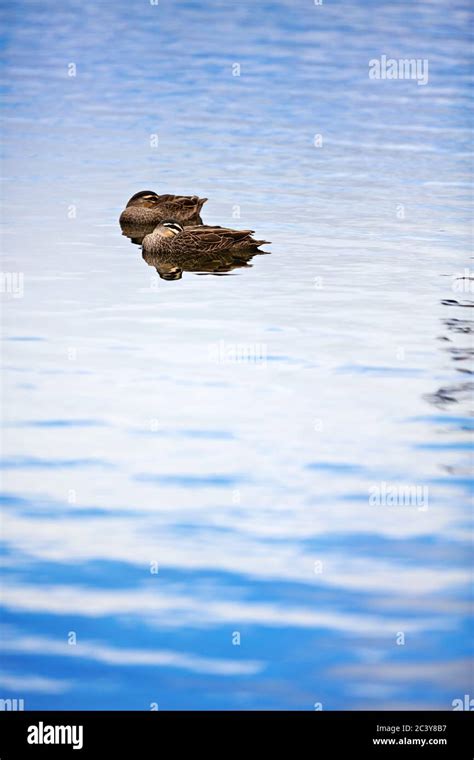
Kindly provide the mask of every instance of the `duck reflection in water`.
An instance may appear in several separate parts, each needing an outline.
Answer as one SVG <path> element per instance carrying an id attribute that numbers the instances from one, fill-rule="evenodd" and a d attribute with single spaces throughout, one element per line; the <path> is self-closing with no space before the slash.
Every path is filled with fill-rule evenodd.
<path id="1" fill-rule="evenodd" d="M 252 230 L 234 230 L 217 226 L 202 226 L 184 227 L 175 220 L 165 220 L 150 231 L 149 227 L 122 227 L 123 234 L 131 238 L 133 243 L 142 244 L 142 256 L 149 265 L 154 267 L 161 278 L 167 280 L 180 280 L 184 271 L 200 274 L 211 273 L 217 275 L 225 274 L 237 268 L 252 266 L 249 262 L 255 255 L 269 253 L 259 248 L 268 241 L 254 239 Z"/>
<path id="2" fill-rule="evenodd" d="M 130 223 L 124 223 L 120 222 L 120 226 L 122 231 L 122 235 L 129 238 L 131 243 L 135 245 L 141 245 L 145 236 L 153 232 L 156 226 L 155 223 L 142 224 Z"/>

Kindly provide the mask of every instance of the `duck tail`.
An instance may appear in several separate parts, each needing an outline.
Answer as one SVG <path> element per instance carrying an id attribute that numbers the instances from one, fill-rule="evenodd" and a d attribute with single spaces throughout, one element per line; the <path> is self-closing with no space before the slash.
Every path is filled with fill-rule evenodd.
<path id="1" fill-rule="evenodd" d="M 201 209 L 205 202 L 207 202 L 208 198 L 198 198 L 196 206 L 197 206 L 197 210 L 199 213 Z"/>

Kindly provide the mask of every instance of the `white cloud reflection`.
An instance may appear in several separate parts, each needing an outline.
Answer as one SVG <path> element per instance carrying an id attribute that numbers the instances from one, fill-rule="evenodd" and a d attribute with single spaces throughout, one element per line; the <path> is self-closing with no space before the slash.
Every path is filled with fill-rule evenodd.
<path id="1" fill-rule="evenodd" d="M 75 646 L 71 646 L 66 642 L 42 636 L 7 635 L 1 639 L 3 652 L 31 654 L 46 656 L 50 655 L 89 659 L 109 665 L 126 666 L 149 666 L 178 668 L 197 673 L 226 676 L 239 675 L 255 675 L 263 670 L 264 664 L 256 661 L 223 659 L 198 656 L 192 654 L 168 650 L 152 650 L 111 647 L 94 641 L 78 641 Z M 38 687 L 41 681 L 45 681 L 47 687 L 46 679 L 38 679 Z M 47 691 L 37 687 L 37 691 Z"/>
<path id="2" fill-rule="evenodd" d="M 91 589 L 84 586 L 41 586 L 41 594 L 35 585 L 5 583 L 2 594 L 2 603 L 8 609 L 57 615 L 79 615 L 87 617 L 124 616 L 141 617 L 141 622 L 159 627 L 177 627 L 185 625 L 204 628 L 214 625 L 226 625 L 249 624 L 271 627 L 323 628 L 354 635 L 359 634 L 379 636 L 383 634 L 392 635 L 403 624 L 404 632 L 416 632 L 435 627 L 450 627 L 446 622 L 419 617 L 415 620 L 398 618 L 392 619 L 383 616 L 340 612 L 279 604 L 264 603 L 225 598 L 219 599 L 217 593 L 211 598 L 197 595 L 169 594 L 161 591 L 136 588 L 125 590 Z"/>
<path id="3" fill-rule="evenodd" d="M 297 543 L 266 540 L 262 537 L 232 532 L 213 531 L 210 527 L 195 527 L 193 531 L 183 534 L 179 525 L 164 525 L 147 518 L 92 518 L 87 520 L 47 518 L 38 519 L 24 518 L 5 512 L 3 524 L 3 539 L 17 553 L 21 552 L 35 559 L 66 563 L 83 563 L 96 560 L 125 562 L 135 566 L 145 567 L 154 560 L 164 567 L 198 571 L 210 570 L 261 579 L 275 579 L 308 584 L 312 586 L 340 587 L 349 590 L 392 595 L 402 593 L 406 597 L 437 593 L 449 589 L 456 589 L 470 582 L 468 568 L 458 568 L 435 563 L 431 565 L 402 562 L 398 559 L 346 556 L 337 551 L 321 550 L 315 547 L 314 552 Z M 322 563 L 322 571 L 315 575 L 314 564 L 317 560 Z"/>
<path id="4" fill-rule="evenodd" d="M 35 692 L 45 694 L 60 694 L 69 691 L 72 687 L 72 683 L 69 681 L 24 674 L 22 675 L 10 674 L 2 672 L 0 675 L 0 687 L 12 692 L 22 693 Z"/>

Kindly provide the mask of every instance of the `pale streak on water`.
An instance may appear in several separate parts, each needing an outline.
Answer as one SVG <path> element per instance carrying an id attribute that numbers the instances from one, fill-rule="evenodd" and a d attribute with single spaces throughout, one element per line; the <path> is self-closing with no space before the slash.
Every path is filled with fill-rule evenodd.
<path id="1" fill-rule="evenodd" d="M 3 662 L 0 696 L 24 698 L 26 708 L 94 709 L 245 708 L 333 709 L 446 708 L 472 688 L 469 676 L 469 367 L 470 309 L 441 301 L 472 301 L 468 280 L 454 281 L 468 266 L 469 134 L 465 115 L 468 81 L 467 2 L 326 2 L 319 8 L 307 0 L 254 3 L 182 2 L 20 2 L 6 8 L 4 272 L 24 272 L 24 298 L 3 294 Z M 117 216 L 130 194 L 145 189 L 206 195 L 205 222 L 252 228 L 273 242 L 271 256 L 254 259 L 254 267 L 225 277 L 186 275 L 178 283 L 158 280 L 117 226 Z M 429 82 L 368 80 L 368 60 L 380 56 L 429 58 Z M 428 487 L 429 507 L 370 505 L 369 490 L 382 484 Z M 221 361 L 237 343 L 266 352 L 266 362 Z M 76 63 L 77 77 L 68 77 L 68 63 Z M 323 135 L 323 147 L 313 147 L 314 134 Z M 232 76 L 232 64 L 241 63 L 241 77 Z M 151 134 L 159 134 L 158 148 L 150 148 Z"/>

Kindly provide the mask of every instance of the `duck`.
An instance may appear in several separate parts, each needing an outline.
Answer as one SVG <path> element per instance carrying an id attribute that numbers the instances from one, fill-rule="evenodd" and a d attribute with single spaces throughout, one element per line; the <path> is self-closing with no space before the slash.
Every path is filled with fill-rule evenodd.
<path id="1" fill-rule="evenodd" d="M 200 214 L 203 205 L 209 199 L 196 196 L 159 195 L 153 191 L 144 190 L 135 194 L 130 198 L 120 216 L 119 221 L 122 229 L 128 225 L 156 225 L 163 220 L 172 217 L 184 226 L 189 225 L 197 226 L 203 223 Z"/>
<path id="2" fill-rule="evenodd" d="M 254 230 L 235 230 L 223 227 L 206 225 L 185 227 L 176 220 L 165 220 L 155 227 L 152 233 L 145 236 L 142 242 L 142 254 L 144 259 L 150 266 L 154 266 L 162 279 L 181 279 L 183 271 L 220 274 L 226 273 L 236 268 L 249 266 L 249 262 L 255 255 L 269 253 L 259 248 L 270 241 L 257 240 L 252 237 Z"/>

